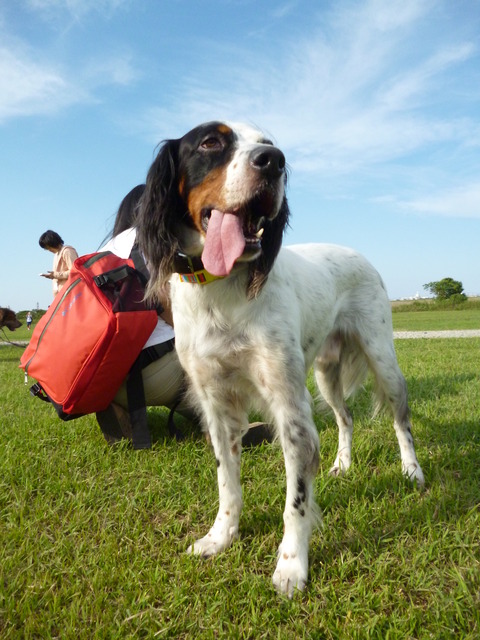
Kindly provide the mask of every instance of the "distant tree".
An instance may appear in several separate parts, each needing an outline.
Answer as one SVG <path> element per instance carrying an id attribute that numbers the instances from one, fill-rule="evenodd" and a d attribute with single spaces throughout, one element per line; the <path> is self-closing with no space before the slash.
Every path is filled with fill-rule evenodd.
<path id="1" fill-rule="evenodd" d="M 442 300 L 451 299 L 454 295 L 457 302 L 458 302 L 467 298 L 463 290 L 463 283 L 448 277 L 439 281 L 427 283 L 423 285 L 423 289 L 430 291 L 437 299 Z"/>

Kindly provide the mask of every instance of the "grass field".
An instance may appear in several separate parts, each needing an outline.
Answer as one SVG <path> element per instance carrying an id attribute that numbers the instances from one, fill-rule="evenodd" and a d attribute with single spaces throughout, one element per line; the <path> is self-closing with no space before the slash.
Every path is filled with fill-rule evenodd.
<path id="1" fill-rule="evenodd" d="M 480 637 L 480 339 L 442 340 L 400 340 L 395 347 L 409 387 L 417 452 L 426 476 L 426 489 L 420 492 L 401 476 L 396 439 L 388 416 L 370 420 L 368 387 L 350 404 L 356 420 L 353 466 L 345 478 L 335 480 L 327 475 L 335 454 L 336 430 L 333 418 L 315 415 L 321 439 L 321 465 L 316 484 L 316 498 L 323 511 L 324 525 L 312 536 L 310 581 L 304 593 L 289 601 L 276 595 L 271 584 L 277 546 L 281 539 L 284 492 L 283 458 L 278 446 L 266 445 L 244 452 L 242 472 L 245 505 L 241 520 L 241 535 L 230 550 L 206 562 L 183 553 L 190 542 L 209 528 L 216 514 L 217 496 L 214 456 L 202 437 L 178 420 L 188 439 L 178 444 L 166 436 L 166 414 L 160 409 L 148 411 L 156 443 L 151 451 L 132 451 L 127 445 L 108 450 L 92 415 L 66 423 L 59 421 L 51 407 L 30 397 L 18 364 L 20 349 L 12 346 L 0 347 L 1 412 L 0 535 L 0 637 L 5 638 L 119 639 L 132 638 L 289 638 L 472 639 Z"/>
<path id="2" fill-rule="evenodd" d="M 454 309 L 441 309 L 427 310 L 415 308 L 415 303 L 402 302 L 392 303 L 393 315 L 392 313 L 394 330 L 399 331 L 416 331 L 431 330 L 480 329 L 480 301 L 475 299 Z M 31 334 L 24 325 L 13 333 L 6 331 L 7 337 L 12 340 L 28 340 Z M 25 322 L 25 312 L 18 314 L 20 321 Z M 431 300 L 429 304 L 424 302 L 423 307 L 428 309 L 433 307 Z M 33 329 L 37 319 L 35 315 L 41 315 L 34 312 L 34 319 Z M 0 335 L 0 342 L 5 337 Z"/>
<path id="3" fill-rule="evenodd" d="M 394 331 L 454 330 L 459 329 L 480 329 L 480 309 L 464 310 L 441 310 L 433 312 L 429 311 L 411 311 L 392 313 Z"/>

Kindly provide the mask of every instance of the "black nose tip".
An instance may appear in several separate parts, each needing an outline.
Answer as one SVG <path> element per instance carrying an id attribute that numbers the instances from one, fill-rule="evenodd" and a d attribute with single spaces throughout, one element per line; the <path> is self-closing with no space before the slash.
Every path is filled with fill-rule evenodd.
<path id="1" fill-rule="evenodd" d="M 284 172 L 285 166 L 285 156 L 277 147 L 263 145 L 252 151 L 250 158 L 251 165 L 256 169 L 272 177 L 278 177 Z"/>

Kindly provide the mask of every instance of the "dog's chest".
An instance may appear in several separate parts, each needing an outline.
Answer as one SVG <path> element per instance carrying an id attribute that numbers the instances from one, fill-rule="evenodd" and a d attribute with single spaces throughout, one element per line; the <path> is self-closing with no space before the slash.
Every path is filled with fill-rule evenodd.
<path id="1" fill-rule="evenodd" d="M 180 291 L 173 296 L 173 308 L 177 351 L 183 366 L 188 367 L 195 361 L 197 365 L 203 363 L 218 368 L 223 368 L 232 372 L 236 370 L 246 370 L 253 356 L 258 357 L 263 349 L 262 345 L 268 343 L 268 338 L 264 336 L 265 326 L 259 326 L 255 321 L 255 314 L 245 314 L 245 306 L 235 306 L 234 301 L 218 300 L 213 305 L 209 298 L 196 291 L 186 291 L 180 286 Z"/>
<path id="2" fill-rule="evenodd" d="M 193 357 L 201 358 L 216 359 L 232 365 L 249 356 L 254 348 L 258 348 L 258 335 L 256 340 L 253 339 L 253 327 L 233 324 L 225 318 L 211 312 L 197 313 L 194 318 L 191 318 L 192 322 L 181 322 L 176 325 L 176 338 L 177 350 L 181 352 L 187 352 Z"/>

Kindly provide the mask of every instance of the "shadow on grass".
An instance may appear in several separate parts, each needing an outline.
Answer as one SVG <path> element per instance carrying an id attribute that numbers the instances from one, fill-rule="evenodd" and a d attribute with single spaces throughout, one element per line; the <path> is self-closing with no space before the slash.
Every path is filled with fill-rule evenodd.
<path id="1" fill-rule="evenodd" d="M 446 396 L 457 396 L 463 393 L 466 384 L 478 381 L 478 375 L 474 373 L 459 373 L 457 374 L 447 375 L 443 374 L 437 376 L 425 377 L 407 378 L 407 387 L 409 391 L 410 400 L 431 401 L 432 397 L 439 398 Z"/>
<path id="2" fill-rule="evenodd" d="M 152 436 L 152 441 L 159 444 L 166 443 L 177 443 L 177 437 L 170 435 L 168 422 L 170 411 L 166 408 L 160 407 L 150 407 L 147 412 L 148 416 L 148 423 Z M 204 440 L 205 437 L 202 432 L 200 425 L 184 417 L 177 413 L 174 413 L 174 422 L 175 426 L 178 430 L 180 439 Z"/>
<path id="3" fill-rule="evenodd" d="M 458 419 L 446 423 L 442 412 L 425 410 L 436 400 L 461 397 L 467 384 L 476 382 L 475 374 L 454 374 L 409 380 L 410 400 L 415 406 L 412 417 L 415 439 L 421 464 L 425 474 L 427 487 L 425 492 L 417 492 L 418 500 L 413 500 L 411 506 L 412 512 L 401 526 L 408 527 L 409 522 L 427 517 L 453 519 L 475 507 L 480 501 L 480 435 L 477 421 L 470 419 Z M 368 451 L 361 452 L 363 459 L 359 462 L 354 440 L 353 451 L 354 463 L 350 472 L 344 479 L 329 478 L 327 474 L 320 480 L 322 509 L 327 511 L 340 505 L 345 506 L 353 500 L 379 501 L 391 495 L 394 501 L 397 495 L 416 493 L 410 482 L 401 476 L 397 444 L 393 432 L 393 421 L 386 415 L 379 426 L 379 434 Z M 356 423 L 356 431 L 361 432 L 372 420 L 372 384 L 368 383 L 365 390 L 361 392 L 349 403 Z M 283 512 L 283 503 L 274 508 L 275 515 L 265 506 L 252 506 L 256 511 L 255 518 L 248 518 L 247 533 L 252 534 L 265 533 L 278 523 L 278 514 Z M 176 443 L 175 439 L 169 438 L 167 425 L 168 411 L 160 409 L 149 409 L 149 421 L 155 443 Z M 203 440 L 204 436 L 198 426 L 179 416 L 175 420 L 187 439 Z M 336 430 L 335 421 L 329 412 L 315 414 L 315 421 L 320 432 Z M 377 473 L 376 459 L 385 454 L 385 448 L 390 449 L 388 455 L 392 457 L 392 470 L 386 474 Z M 244 453 L 244 456 L 268 455 L 269 444 Z M 284 485 L 284 472 L 282 462 L 276 473 L 276 481 Z M 382 437 L 386 428 L 391 428 L 391 435 L 386 443 Z M 322 458 L 327 468 L 329 453 L 322 452 Z M 369 468 L 369 474 L 365 476 L 365 467 Z"/>
<path id="4" fill-rule="evenodd" d="M 478 383 L 478 374 L 472 373 L 462 373 L 464 374 L 441 375 L 429 377 L 406 378 L 410 406 L 414 403 L 430 402 L 447 397 L 455 398 L 463 394 L 468 383 Z M 353 415 L 354 421 L 367 421 L 372 418 L 374 401 L 373 384 L 370 378 L 364 388 L 347 402 Z M 320 423 L 325 420 L 333 419 L 332 414 L 328 407 L 324 409 L 320 406 L 314 410 L 316 422 Z"/>
<path id="5" fill-rule="evenodd" d="M 20 363 L 20 359 L 25 348 L 26 347 L 17 347 L 14 345 L 0 345 L 0 363 Z"/>
<path id="6" fill-rule="evenodd" d="M 347 533 L 342 537 L 341 513 L 353 504 L 362 502 L 371 507 L 388 500 L 401 506 L 397 517 L 383 525 L 355 520 L 359 540 L 368 538 L 373 544 L 379 544 L 389 536 L 403 532 L 413 532 L 421 522 L 452 522 L 480 504 L 480 434 L 477 420 L 471 418 L 472 410 L 468 410 L 467 419 L 457 418 L 450 422 L 434 403 L 460 402 L 466 386 L 477 383 L 477 377 L 472 373 L 453 373 L 449 375 L 412 378 L 407 380 L 413 412 L 414 435 L 427 486 L 425 492 L 417 492 L 401 475 L 397 447 L 390 418 L 382 418 L 378 438 L 370 435 L 368 452 L 362 452 L 363 458 L 360 462 L 354 436 L 354 464 L 345 478 L 329 478 L 325 471 L 317 480 L 318 501 L 326 516 L 341 519 L 334 525 L 339 535 L 337 543 L 330 542 L 333 553 L 341 544 L 356 550 L 356 534 Z M 272 457 L 270 445 L 262 445 L 242 454 L 252 465 L 256 456 L 270 456 L 275 469 L 261 482 L 275 482 L 268 504 L 262 504 L 248 494 L 260 480 L 256 478 L 250 485 L 244 481 L 245 509 L 242 518 L 242 537 L 267 536 L 273 532 L 281 532 L 284 495 L 285 476 L 281 452 Z M 148 409 L 148 419 L 155 447 L 178 447 L 177 441 L 168 434 L 168 410 L 154 407 Z M 369 381 L 364 390 L 349 402 L 355 421 L 357 434 L 371 424 L 371 408 L 372 386 Z M 174 420 L 187 441 L 206 442 L 200 427 L 177 414 Z M 327 432 L 336 440 L 336 427 L 332 415 L 316 413 L 315 418 L 320 432 Z M 4 347 L 0 352 L 0 361 L 18 363 L 22 350 L 12 347 Z M 377 473 L 376 460 L 384 454 L 386 448 L 393 460 L 387 473 Z M 322 444 L 322 459 L 326 469 L 333 458 L 331 451 L 326 453 Z M 381 437 L 391 429 L 388 443 Z M 215 463 L 213 452 L 211 458 L 212 469 Z"/>

